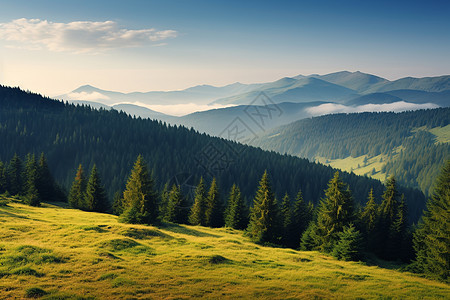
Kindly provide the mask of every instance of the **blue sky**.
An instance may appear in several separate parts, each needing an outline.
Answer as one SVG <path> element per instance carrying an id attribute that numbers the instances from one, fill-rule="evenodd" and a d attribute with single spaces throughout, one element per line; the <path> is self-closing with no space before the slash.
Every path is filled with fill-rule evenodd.
<path id="1" fill-rule="evenodd" d="M 322 74 L 343 70 L 367 72 L 391 79 L 409 76 L 419 77 L 450 74 L 450 1 L 228 1 L 0 1 L 0 84 L 15 85 L 52 96 L 70 91 L 83 84 L 90 84 L 104 89 L 128 92 L 139 91 L 183 89 L 198 84 L 224 85 L 238 81 L 246 83 L 270 81 L 286 76 L 316 73 Z"/>

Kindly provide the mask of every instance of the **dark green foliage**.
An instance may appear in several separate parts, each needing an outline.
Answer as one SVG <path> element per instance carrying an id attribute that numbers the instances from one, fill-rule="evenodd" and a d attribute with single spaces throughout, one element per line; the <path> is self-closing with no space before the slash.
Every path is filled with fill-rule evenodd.
<path id="1" fill-rule="evenodd" d="M 257 243 L 279 243 L 277 235 L 278 231 L 277 225 L 278 209 L 275 197 L 269 179 L 268 171 L 265 171 L 259 183 L 259 186 L 251 208 L 249 225 L 247 230 L 250 237 Z"/>
<path id="2" fill-rule="evenodd" d="M 7 181 L 6 172 L 6 168 L 3 162 L 0 161 L 0 194 L 2 194 L 6 192 L 7 188 Z"/>
<path id="3" fill-rule="evenodd" d="M 78 167 L 76 174 L 69 193 L 68 200 L 69 203 L 71 207 L 76 208 L 84 209 L 86 207 L 85 200 L 86 187 L 87 183 L 86 184 L 86 179 L 82 165 L 80 164 Z"/>
<path id="4" fill-rule="evenodd" d="M 100 177 L 95 163 L 90 174 L 86 189 L 85 200 L 86 210 L 90 211 L 101 212 L 105 212 L 109 209 L 108 205 L 109 205 L 104 188 L 103 188 Z"/>
<path id="5" fill-rule="evenodd" d="M 122 214 L 124 211 L 123 201 L 122 194 L 120 191 L 118 191 L 114 194 L 112 206 L 112 210 L 113 214 L 118 216 Z"/>
<path id="6" fill-rule="evenodd" d="M 194 203 L 191 209 L 189 217 L 189 223 L 193 225 L 197 225 L 206 226 L 206 216 L 205 216 L 207 196 L 205 187 L 203 177 L 201 177 L 199 183 L 196 188 L 195 191 Z"/>
<path id="7" fill-rule="evenodd" d="M 279 221 L 281 225 L 281 243 L 284 245 L 291 246 L 292 237 L 294 233 L 292 224 L 291 205 L 289 195 L 286 193 L 282 200 L 279 210 L 280 215 L 279 217 Z"/>
<path id="8" fill-rule="evenodd" d="M 127 183 L 126 188 L 123 194 L 123 209 L 128 213 L 133 212 L 137 212 L 138 214 L 134 219 L 138 220 L 137 223 L 152 224 L 157 221 L 158 211 L 158 195 L 155 189 L 155 185 L 154 180 L 149 173 L 147 165 L 142 155 L 139 155 L 135 163 L 132 171 Z"/>
<path id="9" fill-rule="evenodd" d="M 223 207 L 220 196 L 216 180 L 216 178 L 213 178 L 206 200 L 205 215 L 205 222 L 206 226 L 213 227 L 221 227 L 223 224 Z"/>
<path id="10" fill-rule="evenodd" d="M 31 287 L 26 290 L 25 295 L 26 298 L 38 298 L 44 296 L 48 294 L 45 290 L 42 289 L 37 287 Z"/>
<path id="11" fill-rule="evenodd" d="M 159 218 L 162 220 L 167 213 L 168 202 L 169 198 L 170 187 L 168 181 L 164 186 L 160 194 L 159 209 Z"/>
<path id="12" fill-rule="evenodd" d="M 241 195 L 240 189 L 237 185 L 233 184 L 232 188 L 231 188 L 226 209 L 224 215 L 225 222 L 225 226 L 236 229 L 245 229 L 248 224 L 248 209 Z"/>
<path id="13" fill-rule="evenodd" d="M 303 233 L 301 237 L 300 245 L 300 249 L 305 251 L 316 250 L 319 244 L 319 238 L 317 235 L 317 227 L 315 222 L 310 222 L 309 226 L 306 229 Z"/>
<path id="14" fill-rule="evenodd" d="M 290 238 L 288 246 L 294 248 L 298 248 L 304 231 L 305 231 L 312 219 L 314 207 L 310 201 L 307 205 L 305 202 L 301 190 L 297 194 L 293 207 L 291 215 L 291 221 Z"/>
<path id="15" fill-rule="evenodd" d="M 29 154 L 26 158 L 26 162 L 24 174 L 23 178 L 25 182 L 25 199 L 26 203 L 32 206 L 40 206 L 41 197 L 39 192 L 37 188 L 39 175 L 38 172 L 38 167 L 35 155 Z"/>
<path id="16" fill-rule="evenodd" d="M 339 238 L 338 233 L 343 231 L 344 227 L 349 225 L 354 220 L 353 203 L 352 197 L 347 185 L 343 183 L 339 176 L 339 172 L 336 172 L 334 176 L 330 181 L 328 185 L 328 189 L 325 192 L 325 197 L 321 201 L 318 208 L 317 223 L 317 235 L 319 238 L 319 243 L 318 248 L 326 252 L 330 252 L 334 247 Z"/>
<path id="17" fill-rule="evenodd" d="M 338 233 L 338 240 L 331 254 L 338 259 L 347 261 L 350 260 L 359 260 L 361 256 L 362 244 L 362 236 L 360 232 L 351 224 L 348 226 L 344 226 L 343 231 Z"/>
<path id="18" fill-rule="evenodd" d="M 185 198 L 181 192 L 180 186 L 174 184 L 171 189 L 169 195 L 167 211 L 165 216 L 163 220 L 167 222 L 180 223 L 187 223 L 187 217 L 189 210 L 187 203 Z"/>
<path id="19" fill-rule="evenodd" d="M 22 161 L 16 152 L 11 160 L 8 166 L 7 172 L 7 176 L 8 182 L 7 189 L 11 195 L 17 195 L 22 194 L 26 191 L 24 191 L 23 178 L 23 165 Z"/>
<path id="20" fill-rule="evenodd" d="M 39 192 L 42 201 L 66 201 L 66 198 L 61 189 L 55 181 L 51 172 L 49 168 L 47 160 L 44 154 L 45 153 L 41 153 L 38 163 L 38 171 L 37 188 Z"/>
<path id="21" fill-rule="evenodd" d="M 373 193 L 373 189 L 371 189 L 369 193 L 367 202 L 365 207 L 360 215 L 360 222 L 366 246 L 368 250 L 373 251 L 377 244 L 378 239 L 376 227 L 378 224 L 378 206 L 375 201 Z"/>
<path id="22" fill-rule="evenodd" d="M 447 161 L 440 174 L 436 182 L 435 188 L 432 197 L 428 200 L 426 209 L 418 228 L 414 234 L 414 248 L 416 252 L 416 257 L 414 263 L 416 269 L 429 275 L 445 282 L 449 282 L 450 274 L 450 161 Z"/>

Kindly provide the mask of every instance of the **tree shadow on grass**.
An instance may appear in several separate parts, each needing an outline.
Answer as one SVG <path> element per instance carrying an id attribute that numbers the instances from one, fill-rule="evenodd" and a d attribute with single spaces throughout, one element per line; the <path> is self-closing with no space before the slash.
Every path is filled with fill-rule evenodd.
<path id="1" fill-rule="evenodd" d="M 171 223 L 163 223 L 158 226 L 161 229 L 169 231 L 174 233 L 178 233 L 199 237 L 220 237 L 220 236 L 195 230 L 193 229 L 187 228 L 183 226 L 177 224 Z"/>

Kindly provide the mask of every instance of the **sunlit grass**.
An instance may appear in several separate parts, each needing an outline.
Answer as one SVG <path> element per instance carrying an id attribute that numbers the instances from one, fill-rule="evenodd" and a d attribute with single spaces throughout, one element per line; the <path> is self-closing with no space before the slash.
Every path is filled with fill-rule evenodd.
<path id="1" fill-rule="evenodd" d="M 46 204 L 39 208 L 14 203 L 0 209 L 0 299 L 24 298 L 27 294 L 36 294 L 45 299 L 144 299 L 152 298 L 167 299 L 208 298 L 318 299 L 322 298 L 337 299 L 415 299 L 450 298 L 450 287 L 445 284 L 425 279 L 414 275 L 353 262 L 342 262 L 317 252 L 305 252 L 288 249 L 265 247 L 251 243 L 240 231 L 228 229 L 211 229 L 197 226 L 167 225 L 158 227 L 120 224 L 115 216 L 62 208 Z"/>

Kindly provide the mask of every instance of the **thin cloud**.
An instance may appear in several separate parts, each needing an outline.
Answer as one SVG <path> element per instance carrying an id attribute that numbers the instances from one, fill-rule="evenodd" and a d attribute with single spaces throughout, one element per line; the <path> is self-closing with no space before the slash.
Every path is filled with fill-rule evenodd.
<path id="1" fill-rule="evenodd" d="M 418 104 L 410 103 L 403 101 L 391 103 L 385 104 L 369 104 L 358 106 L 347 106 L 340 104 L 328 103 L 313 107 L 307 108 L 306 111 L 313 116 L 318 116 L 327 114 L 346 113 L 373 112 L 382 112 L 389 111 L 398 112 L 414 110 L 425 109 L 430 109 L 440 107 L 437 105 L 432 103 Z"/>
<path id="2" fill-rule="evenodd" d="M 38 19 L 27 19 L 23 18 L 14 20 L 8 23 L 0 23 L 0 39 L 12 42 L 18 43 L 20 48 L 26 47 L 29 49 L 47 49 L 51 51 L 60 52 L 65 51 L 79 53 L 97 52 L 116 48 L 135 47 L 148 45 L 152 45 L 163 40 L 176 37 L 178 32 L 171 30 L 165 30 L 159 31 L 153 28 L 136 30 L 120 28 L 116 22 L 112 21 L 98 22 L 84 21 L 64 23 L 56 23 Z"/>
<path id="3" fill-rule="evenodd" d="M 76 93 L 78 92 L 71 92 L 73 93 L 69 93 L 65 98 L 67 100 L 81 100 L 92 101 L 105 100 L 109 100 L 110 98 L 106 95 L 102 94 L 98 92 L 92 92 L 90 93 L 86 92 L 82 92 Z"/>

